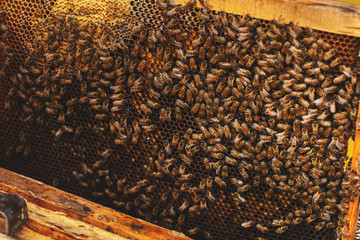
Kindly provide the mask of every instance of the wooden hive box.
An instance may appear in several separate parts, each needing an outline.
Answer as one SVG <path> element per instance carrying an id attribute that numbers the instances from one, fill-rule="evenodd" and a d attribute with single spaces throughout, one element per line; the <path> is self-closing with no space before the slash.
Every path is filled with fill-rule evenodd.
<path id="1" fill-rule="evenodd" d="M 76 160 L 83 161 L 84 146 L 90 148 L 88 144 L 94 144 L 93 137 L 85 140 L 86 144 L 82 145 L 71 139 L 67 142 L 61 142 L 62 146 L 53 145 L 53 149 L 44 149 L 44 156 L 37 155 L 24 164 L 6 156 L 9 147 L 18 144 L 18 131 L 39 132 L 41 137 L 31 139 L 39 145 L 46 144 L 50 134 L 41 131 L 42 127 L 24 127 L 17 123 L 11 123 L 15 118 L 9 114 L 3 107 L 4 99 L 9 86 L 7 82 L 4 87 L 0 85 L 0 150 L 0 167 L 6 168 L 0 170 L 0 190 L 22 196 L 28 201 L 30 220 L 26 226 L 16 237 L 20 239 L 106 239 L 189 239 L 179 233 L 164 229 L 99 205 L 6 170 L 8 169 L 50 184 L 55 185 L 66 191 L 78 192 L 87 198 L 91 198 L 90 194 L 71 183 L 67 186 L 62 180 L 66 179 L 70 182 L 69 177 L 76 166 Z M 294 22 L 303 27 L 309 27 L 318 31 L 321 38 L 330 42 L 343 56 L 347 64 L 353 66 L 357 64 L 360 41 L 360 5 L 337 2 L 329 0 L 245 0 L 239 1 L 231 0 L 208 0 L 214 12 L 222 11 L 232 14 L 244 15 L 248 14 L 265 22 L 280 18 L 287 22 Z M 131 1 L 105 1 L 83 0 L 72 1 L 62 0 L 37 1 L 33 0 L 20 1 L 10 0 L 2 0 L 0 5 L 8 15 L 7 24 L 15 34 L 10 38 L 9 43 L 14 47 L 17 58 L 15 62 L 21 64 L 29 52 L 34 48 L 33 44 L 38 32 L 36 21 L 47 18 L 53 13 L 67 13 L 84 21 L 89 20 L 97 22 L 105 21 L 111 25 L 114 21 L 119 20 L 119 15 L 133 14 L 137 22 L 149 18 L 141 12 L 147 8 L 144 4 L 152 5 L 154 1 L 147 0 Z M 344 228 L 350 232 L 350 237 L 342 237 L 342 239 L 355 239 L 356 229 L 359 213 L 359 197 L 354 202 L 350 202 L 349 214 L 345 217 L 348 221 Z M 354 143 L 350 143 L 348 152 L 351 156 L 351 169 L 359 169 L 358 162 L 360 151 L 360 121 L 358 117 L 354 139 Z M 151 148 L 147 146 L 144 152 L 136 148 L 130 148 L 122 153 L 134 162 L 136 157 L 140 159 Z M 72 149 L 65 154 L 74 154 L 68 160 L 61 155 L 66 147 Z M 60 169 L 64 171 L 64 179 L 59 174 L 55 177 L 49 176 Z M 101 149 L 97 145 L 95 150 L 91 150 L 91 157 L 98 154 Z M 137 164 L 131 171 L 139 171 L 140 167 Z M 60 157 L 50 162 L 50 155 Z M 35 172 L 33 165 L 41 162 Z M 53 125 L 49 124 L 43 127 L 49 130 Z M 79 117 L 78 121 L 84 121 L 85 117 Z M 108 144 L 107 140 L 101 140 L 101 143 Z M 179 0 L 178 3 L 183 4 L 187 1 Z M 68 143 L 73 143 L 75 147 L 69 147 Z M 151 26 L 158 24 L 155 19 Z M 135 102 L 143 99 L 139 97 Z M 127 168 L 121 165 L 122 170 Z M 129 21 L 129 26 L 134 23 Z"/>

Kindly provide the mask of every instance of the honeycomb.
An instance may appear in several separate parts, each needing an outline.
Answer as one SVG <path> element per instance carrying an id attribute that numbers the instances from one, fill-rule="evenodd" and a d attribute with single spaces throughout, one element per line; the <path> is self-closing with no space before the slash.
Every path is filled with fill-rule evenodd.
<path id="1" fill-rule="evenodd" d="M 64 190 L 169 228 L 174 228 L 187 234 L 196 239 L 208 238 L 210 234 L 213 239 L 335 239 L 335 228 L 326 230 L 316 231 L 304 223 L 292 226 L 282 236 L 272 231 L 264 235 L 255 229 L 244 229 L 240 224 L 251 219 L 267 227 L 274 219 L 278 219 L 303 206 L 292 198 L 292 194 L 287 192 L 275 192 L 272 198 L 266 198 L 263 193 L 269 190 L 263 183 L 247 192 L 245 204 L 234 204 L 233 190 L 219 188 L 214 182 L 214 196 L 217 200 L 207 206 L 207 210 L 194 217 L 188 217 L 183 225 L 173 223 L 180 220 L 181 215 L 171 220 L 163 210 L 169 208 L 169 202 L 160 200 L 167 194 L 171 196 L 177 183 L 171 178 L 166 176 L 156 180 L 156 191 L 151 190 L 151 186 L 146 186 L 145 191 L 152 197 L 139 193 L 122 195 L 116 192 L 117 187 L 129 191 L 148 175 L 144 165 L 148 165 L 156 144 L 161 150 L 177 133 L 181 139 L 191 127 L 195 133 L 201 132 L 194 116 L 188 111 L 182 111 L 182 120 L 164 121 L 157 116 L 152 119 L 155 126 L 162 126 L 157 130 L 140 135 L 137 144 L 113 145 L 114 137 L 110 131 L 111 123 L 98 120 L 91 109 L 76 107 L 72 116 L 67 120 L 67 124 L 76 131 L 78 124 L 81 123 L 82 133 L 78 135 L 64 133 L 59 139 L 54 139 L 54 132 L 59 131 L 61 126 L 55 117 L 32 122 L 19 120 L 20 110 L 9 110 L 4 108 L 6 97 L 12 85 L 11 80 L 5 80 L 0 88 L 0 138 L 1 166 L 52 185 Z M 12 37 L 7 41 L 13 48 L 17 62 L 21 64 L 30 54 L 36 58 L 37 54 L 33 52 L 38 43 L 45 42 L 47 30 L 52 27 L 52 23 L 43 23 L 44 19 L 51 20 L 54 12 L 78 18 L 82 22 L 89 21 L 106 23 L 97 29 L 116 29 L 109 38 L 107 45 L 111 45 L 113 39 L 123 39 L 132 47 L 137 38 L 130 39 L 129 28 L 136 26 L 135 22 L 142 23 L 149 29 L 164 30 L 164 25 L 160 10 L 154 1 L 131 1 L 120 6 L 114 1 L 95 2 L 91 1 L 9 1 L 2 3 L 7 16 L 6 22 L 12 32 Z M 319 32 L 319 37 L 337 49 L 339 56 L 343 57 L 345 66 L 352 66 L 356 63 L 359 41 L 356 37 Z M 149 96 L 145 94 L 126 94 L 129 103 L 124 114 L 112 114 L 112 119 L 122 119 L 124 115 L 129 122 L 139 121 L 143 117 L 140 104 L 146 102 Z M 199 14 L 204 10 L 196 7 L 177 16 L 183 29 L 193 33 L 199 31 Z M 196 174 L 194 182 L 198 183 L 210 175 L 201 160 L 205 157 L 202 152 L 194 155 L 194 163 L 186 170 Z M 66 92 L 66 99 L 73 99 L 81 94 L 81 82 L 74 82 Z M 170 96 L 159 99 L 159 104 L 175 110 L 175 98 Z M 150 69 L 159 69 L 163 65 L 157 61 L 151 62 L 152 56 L 146 56 L 151 63 Z M 170 204 L 179 206 L 191 196 L 185 195 Z M 108 14 L 96 14 L 96 9 L 115 9 Z M 133 26 L 123 26 L 127 19 L 135 20 Z M 89 168 L 102 159 L 96 172 Z M 153 210 L 149 211 L 145 203 L 153 201 Z M 269 28 L 269 22 L 259 21 L 262 27 Z M 211 20 L 220 13 L 214 11 L 210 11 Z M 117 9 L 123 9 L 121 19 L 117 13 Z M 110 53 L 110 56 L 120 57 L 121 53 Z M 40 60 L 38 66 L 45 66 L 46 62 Z M 66 45 L 60 44 L 59 49 L 66 49 Z M 83 172 L 84 177 L 78 177 L 79 172 Z M 97 45 L 97 39 L 90 44 Z M 195 231 L 196 227 L 203 231 Z M 68 68 L 75 65 L 70 63 Z M 251 174 L 250 179 L 256 177 Z M 320 222 L 315 221 L 314 226 Z"/>

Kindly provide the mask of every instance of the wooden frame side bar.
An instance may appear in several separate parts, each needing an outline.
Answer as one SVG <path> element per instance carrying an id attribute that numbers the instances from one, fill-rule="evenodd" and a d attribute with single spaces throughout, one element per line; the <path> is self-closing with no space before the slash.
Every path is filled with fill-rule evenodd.
<path id="1" fill-rule="evenodd" d="M 349 231 L 350 236 L 348 237 L 343 236 L 341 240 L 354 240 L 356 236 L 356 232 L 359 214 L 359 197 L 357 197 L 354 202 L 350 202 L 349 205 L 349 209 L 348 213 L 345 217 L 345 218 L 348 222 L 345 226 L 345 230 Z M 356 169 L 360 170 L 359 162 L 360 160 L 360 104 L 359 104 L 357 120 L 356 125 L 355 135 L 354 146 L 353 154 L 351 164 L 351 169 Z"/>
<path id="2" fill-rule="evenodd" d="M 282 18 L 286 22 L 294 22 L 303 27 L 310 27 L 314 29 L 339 34 L 343 34 L 353 36 L 360 37 L 360 5 L 353 4 L 328 0 L 207 0 L 207 3 L 212 6 L 212 10 L 223 11 L 240 15 L 249 14 L 253 17 L 265 20 L 270 20 Z M 183 4 L 189 0 L 176 0 L 176 2 Z"/>
<path id="3" fill-rule="evenodd" d="M 99 228 L 118 235 L 124 238 L 130 239 L 147 240 L 161 240 L 165 239 L 180 240 L 191 240 L 183 234 L 177 232 L 165 229 L 147 222 L 127 215 L 84 199 L 52 187 L 45 184 L 1 168 L 0 169 L 0 190 L 5 192 L 19 195 L 25 198 L 31 206 L 35 205 L 44 209 L 64 213 L 68 217 L 79 220 Z"/>

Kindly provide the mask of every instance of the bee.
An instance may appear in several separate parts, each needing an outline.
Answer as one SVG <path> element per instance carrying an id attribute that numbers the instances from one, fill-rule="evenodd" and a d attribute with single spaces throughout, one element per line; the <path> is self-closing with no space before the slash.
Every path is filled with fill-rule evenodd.
<path id="1" fill-rule="evenodd" d="M 271 187 L 269 188 L 274 188 L 276 184 L 270 177 L 266 177 L 265 180 L 266 184 L 267 184 Z"/>
<path id="2" fill-rule="evenodd" d="M 342 204 L 344 205 L 340 204 L 336 204 L 337 209 L 339 209 L 339 210 L 342 214 L 346 214 L 348 210 L 348 205 Z"/>
<path id="3" fill-rule="evenodd" d="M 324 57 L 324 61 L 328 61 L 329 60 L 335 56 L 337 52 L 335 48 L 333 48 L 331 49 L 326 52 L 325 51 Z"/>
<path id="4" fill-rule="evenodd" d="M 211 155 L 213 158 L 218 159 L 220 160 L 224 158 L 224 154 L 219 152 L 212 152 Z"/>
<path id="5" fill-rule="evenodd" d="M 182 154 L 181 153 L 180 158 L 185 164 L 190 165 L 191 164 L 193 160 L 189 157 L 184 154 Z M 179 143 L 178 147 L 180 145 Z"/>
<path id="6" fill-rule="evenodd" d="M 197 134 L 193 133 L 192 135 L 192 139 L 201 141 L 204 140 L 204 135 L 200 133 L 201 134 Z"/>
<path id="7" fill-rule="evenodd" d="M 175 103 L 177 106 L 185 110 L 189 109 L 189 105 L 183 101 L 179 99 L 177 99 Z"/>
<path id="8" fill-rule="evenodd" d="M 256 159 L 260 161 L 264 159 L 266 157 L 267 153 L 265 150 L 263 151 L 257 155 L 256 154 Z"/>
<path id="9" fill-rule="evenodd" d="M 142 112 L 146 115 L 151 115 L 152 114 L 152 110 L 146 105 L 145 104 L 141 104 L 139 107 Z"/>
<path id="10" fill-rule="evenodd" d="M 274 191 L 271 187 L 269 190 L 265 192 L 265 197 L 267 198 L 271 198 L 273 194 Z"/>
<path id="11" fill-rule="evenodd" d="M 236 101 L 232 103 L 229 110 L 232 112 L 236 112 L 237 110 L 240 106 L 240 102 L 238 101 Z"/>
<path id="12" fill-rule="evenodd" d="M 345 237 L 350 237 L 350 236 L 349 232 L 344 229 L 345 228 L 339 227 L 338 230 L 339 233 Z"/>
<path id="13" fill-rule="evenodd" d="M 330 67 L 330 68 L 334 68 L 340 64 L 341 62 L 342 64 L 343 58 L 342 57 L 339 57 L 335 58 L 332 62 L 331 60 Z"/>
<path id="14" fill-rule="evenodd" d="M 187 91 L 186 89 L 186 99 L 187 103 L 191 104 L 194 100 L 192 92 L 188 89 Z"/>
<path id="15" fill-rule="evenodd" d="M 261 232 L 264 233 L 264 234 L 269 232 L 268 228 L 264 226 L 263 226 L 260 224 L 256 224 L 256 228 Z"/>
<path id="16" fill-rule="evenodd" d="M 223 120 L 224 123 L 227 124 L 229 123 L 234 119 L 235 115 L 231 113 L 230 113 L 224 117 Z"/>
<path id="17" fill-rule="evenodd" d="M 300 217 L 296 218 L 292 221 L 293 226 L 294 225 L 300 224 L 300 223 L 304 220 Z"/>
<path id="18" fill-rule="evenodd" d="M 172 53 L 170 48 L 165 48 L 164 52 L 163 53 L 162 61 L 166 63 L 167 62 L 170 60 L 171 53 Z"/>
<path id="19" fill-rule="evenodd" d="M 249 221 L 241 223 L 241 227 L 246 228 L 250 228 L 254 226 L 255 226 L 255 222 L 253 221 Z"/>
<path id="20" fill-rule="evenodd" d="M 246 201 L 246 199 L 240 195 L 240 194 L 236 192 L 237 193 L 234 193 L 235 200 L 238 204 L 243 203 L 247 202 Z"/>
<path id="21" fill-rule="evenodd" d="M 325 222 L 321 222 L 315 226 L 315 230 L 317 231 L 321 231 L 325 226 Z"/>
<path id="22" fill-rule="evenodd" d="M 330 214 L 328 213 L 323 212 L 323 213 L 320 214 L 320 219 L 326 222 L 329 222 L 331 218 Z"/>
<path id="23" fill-rule="evenodd" d="M 247 137 L 249 137 L 251 133 L 250 134 L 250 129 L 248 127 L 245 123 L 243 123 L 240 125 L 240 129 L 243 134 Z"/>
<path id="24" fill-rule="evenodd" d="M 182 212 L 189 207 L 190 203 L 189 201 L 184 201 L 181 206 L 180 206 L 178 210 L 181 212 Z"/>
<path id="25" fill-rule="evenodd" d="M 142 126 L 142 128 L 143 128 L 145 132 L 150 132 L 156 130 L 156 126 L 154 125 L 150 125 L 148 126 Z"/>
<path id="26" fill-rule="evenodd" d="M 159 114 L 159 121 L 161 122 L 165 122 L 166 118 L 165 120 L 166 109 L 165 108 L 161 108 Z"/>
<path id="27" fill-rule="evenodd" d="M 333 83 L 336 84 L 338 84 L 344 82 L 346 80 L 346 76 L 343 74 L 342 74 L 338 76 L 333 79 Z"/>
<path id="28" fill-rule="evenodd" d="M 254 178 L 253 182 L 253 186 L 255 186 L 255 187 L 259 185 L 260 183 L 260 176 L 258 175 L 257 174 Z"/>
<path id="29" fill-rule="evenodd" d="M 105 159 L 109 157 L 112 153 L 113 152 L 112 149 L 108 149 L 106 150 L 100 154 L 101 157 Z"/>
<path id="30" fill-rule="evenodd" d="M 231 68 L 231 64 L 228 62 L 218 62 L 218 67 L 221 69 L 230 69 Z"/>
<path id="31" fill-rule="evenodd" d="M 198 94 L 198 90 L 195 85 L 194 81 L 191 81 L 191 82 L 187 84 L 187 86 L 192 93 L 193 95 L 197 95 Z"/>
<path id="32" fill-rule="evenodd" d="M 246 109 L 245 112 L 244 116 L 245 114 L 245 121 L 250 124 L 252 123 L 252 114 L 251 109 Z"/>
<path id="33" fill-rule="evenodd" d="M 195 227 L 195 228 L 187 230 L 190 235 L 194 235 L 200 232 L 200 229 L 197 227 Z M 190 209 L 189 207 L 189 211 L 190 213 Z"/>
<path id="34" fill-rule="evenodd" d="M 277 231 L 274 231 L 278 234 L 281 234 L 287 231 L 288 229 L 288 227 L 287 226 L 283 226 L 281 227 L 275 230 Z"/>
<path id="35" fill-rule="evenodd" d="M 271 224 L 271 225 L 276 227 L 279 226 L 284 226 L 286 224 L 284 220 L 280 220 L 274 219 L 272 223 Z"/>
<path id="36" fill-rule="evenodd" d="M 185 97 L 186 90 L 186 86 L 182 86 L 179 90 L 178 93 L 178 97 L 182 99 Z"/>
<path id="37" fill-rule="evenodd" d="M 237 166 L 238 165 L 238 161 L 233 158 L 226 156 L 225 157 L 225 163 L 229 164 L 230 165 Z"/>
<path id="38" fill-rule="evenodd" d="M 243 192 L 249 191 L 251 187 L 249 184 L 246 184 L 246 185 L 238 187 L 238 191 L 242 193 Z"/>
<path id="39" fill-rule="evenodd" d="M 200 201 L 200 209 L 202 210 L 207 209 L 207 203 L 205 198 L 202 198 Z"/>

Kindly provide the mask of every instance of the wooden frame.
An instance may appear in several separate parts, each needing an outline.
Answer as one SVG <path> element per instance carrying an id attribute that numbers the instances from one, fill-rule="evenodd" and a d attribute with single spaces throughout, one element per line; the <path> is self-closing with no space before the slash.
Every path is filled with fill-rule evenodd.
<path id="1" fill-rule="evenodd" d="M 126 238 L 139 239 L 188 239 L 188 238 L 168 230 L 152 225 L 148 223 L 117 212 L 37 182 L 2 169 L 0 169 L 0 190 L 6 191 L 20 195 L 26 198 L 30 207 L 29 209 L 34 212 L 39 206 L 39 211 L 45 211 L 46 210 L 64 213 L 71 217 L 92 225 L 102 230 L 107 230 Z M 292 21 L 303 27 L 307 27 L 336 34 L 342 34 L 351 36 L 360 37 L 360 5 L 353 4 L 328 0 L 215 0 L 208 0 L 207 2 L 216 10 L 239 14 L 247 14 L 260 19 L 269 20 L 282 18 L 286 22 Z M 346 217 L 348 223 L 344 228 L 350 232 L 350 237 L 341 238 L 345 240 L 355 239 L 356 228 L 359 212 L 359 199 L 357 198 L 355 202 L 350 203 L 349 213 Z M 360 109 L 359 109 L 357 121 L 352 165 L 351 169 L 359 169 L 360 139 Z M 31 220 L 28 224 L 26 230 L 21 230 L 32 234 L 47 233 L 51 227 Z M 58 236 L 66 237 L 67 233 L 56 230 L 54 234 Z M 92 212 L 88 213 L 81 208 L 88 205 Z M 189 0 L 176 0 L 177 2 L 184 3 Z M 42 239 L 40 234 L 36 239 Z"/>
<path id="2" fill-rule="evenodd" d="M 357 226 L 359 215 L 359 196 L 354 202 L 350 202 L 349 205 L 349 211 L 346 217 L 344 218 L 348 220 L 348 222 L 345 226 L 345 229 L 350 232 L 350 237 L 342 237 L 343 240 L 351 240 L 355 239 Z M 358 169 L 360 170 L 359 164 L 360 158 L 360 104 L 359 106 L 356 125 L 355 138 L 353 154 L 352 158 L 351 169 Z"/>
<path id="3" fill-rule="evenodd" d="M 292 21 L 303 27 L 310 27 L 314 29 L 339 34 L 360 37 L 360 5 L 341 2 L 338 2 L 331 0 L 250 0 L 208 0 L 207 2 L 211 5 L 213 10 L 222 11 L 237 14 L 249 14 L 253 17 L 265 20 L 270 20 L 282 18 L 286 22 Z M 183 4 L 189 0 L 176 0 L 176 2 Z"/>
<path id="4" fill-rule="evenodd" d="M 142 220 L 131 217 L 127 215 L 76 196 L 54 188 L 42 183 L 1 168 L 0 169 L 0 191 L 19 195 L 26 198 L 29 216 L 29 220 L 26 226 L 15 237 L 19 239 L 26 240 L 39 239 L 37 240 L 56 239 L 108 239 L 110 240 L 115 239 L 162 240 L 166 239 L 179 240 L 191 240 L 189 238 L 180 233 L 162 228 Z M 0 239 L 3 239 L 0 234 Z"/>

